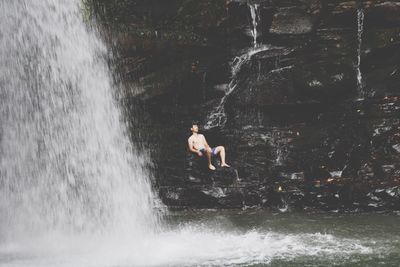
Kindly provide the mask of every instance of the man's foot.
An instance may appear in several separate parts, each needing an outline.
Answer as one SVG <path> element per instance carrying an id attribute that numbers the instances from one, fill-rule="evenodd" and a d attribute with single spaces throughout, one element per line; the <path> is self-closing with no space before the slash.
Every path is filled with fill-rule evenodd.
<path id="1" fill-rule="evenodd" d="M 224 163 L 220 165 L 222 166 L 220 167 L 225 167 L 229 168 L 231 166 L 225 163 Z"/>
<path id="2" fill-rule="evenodd" d="M 216 170 L 216 168 L 211 164 L 208 166 L 210 170 Z"/>

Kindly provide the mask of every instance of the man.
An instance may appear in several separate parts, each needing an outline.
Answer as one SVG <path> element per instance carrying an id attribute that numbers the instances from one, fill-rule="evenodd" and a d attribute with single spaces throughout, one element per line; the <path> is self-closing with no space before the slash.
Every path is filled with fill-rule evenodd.
<path id="1" fill-rule="evenodd" d="M 188 145 L 191 152 L 195 153 L 199 156 L 203 156 L 204 154 L 207 156 L 208 162 L 208 166 L 210 170 L 214 170 L 216 169 L 212 164 L 211 159 L 214 154 L 215 156 L 219 154 L 221 161 L 221 167 L 231 167 L 226 163 L 225 158 L 225 149 L 223 146 L 219 146 L 212 148 L 209 146 L 204 136 L 204 135 L 198 133 L 198 126 L 193 124 L 191 130 L 192 134 L 188 140 Z"/>

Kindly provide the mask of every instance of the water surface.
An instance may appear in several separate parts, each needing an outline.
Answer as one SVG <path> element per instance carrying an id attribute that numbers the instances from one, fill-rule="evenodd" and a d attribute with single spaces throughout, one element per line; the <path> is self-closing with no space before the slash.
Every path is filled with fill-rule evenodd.
<path id="1" fill-rule="evenodd" d="M 257 210 L 249 211 L 190 211 L 170 213 L 167 217 L 167 223 L 164 230 L 157 234 L 144 236 L 90 236 L 70 237 L 54 234 L 17 244 L 1 244 L 0 249 L 0 266 L 171 266 L 397 266 L 400 262 L 400 229 L 398 215 L 368 214 L 351 215 L 303 214 L 278 214 Z"/>

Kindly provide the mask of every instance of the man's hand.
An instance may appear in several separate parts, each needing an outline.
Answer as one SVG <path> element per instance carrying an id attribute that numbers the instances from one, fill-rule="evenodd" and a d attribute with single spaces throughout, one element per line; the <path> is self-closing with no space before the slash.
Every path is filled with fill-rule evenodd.
<path id="1" fill-rule="evenodd" d="M 198 151 L 197 152 L 198 156 L 202 156 L 203 155 L 202 152 Z"/>

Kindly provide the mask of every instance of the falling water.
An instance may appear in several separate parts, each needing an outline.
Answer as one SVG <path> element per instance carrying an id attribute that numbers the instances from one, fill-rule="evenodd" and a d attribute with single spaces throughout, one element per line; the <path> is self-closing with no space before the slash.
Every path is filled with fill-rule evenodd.
<path id="1" fill-rule="evenodd" d="M 357 75 L 357 84 L 358 94 L 360 98 L 364 98 L 364 93 L 363 86 L 364 88 L 362 74 L 360 67 L 361 65 L 361 53 L 362 39 L 364 19 L 364 10 L 361 8 L 357 10 L 357 30 L 358 28 L 357 35 L 358 39 L 357 58 L 357 63 L 356 67 Z"/>
<path id="2" fill-rule="evenodd" d="M 252 48 L 248 50 L 243 54 L 237 57 L 235 57 L 231 64 L 231 80 L 224 95 L 221 99 L 217 106 L 208 114 L 204 128 L 209 129 L 220 126 L 224 126 L 226 124 L 227 118 L 225 111 L 225 103 L 229 95 L 234 91 L 237 86 L 239 81 L 238 78 L 238 74 L 242 66 L 252 58 L 256 54 L 267 50 L 271 47 L 267 45 L 257 46 L 256 48 Z"/>
<path id="3" fill-rule="evenodd" d="M 258 10 L 259 4 L 249 4 L 251 19 L 252 17 L 252 26 L 251 33 L 253 37 L 253 43 L 254 47 L 257 47 L 257 40 L 258 34 L 257 29 L 259 18 L 259 12 Z"/>
<path id="4" fill-rule="evenodd" d="M 217 106 L 211 110 L 207 117 L 204 127 L 205 129 L 209 129 L 220 126 L 225 126 L 227 119 L 224 106 L 228 96 L 232 93 L 237 86 L 238 80 L 237 74 L 241 69 L 242 66 L 252 58 L 252 56 L 258 53 L 269 49 L 269 46 L 265 45 L 260 47 L 257 41 L 258 34 L 257 29 L 258 23 L 260 18 L 258 9 L 260 4 L 248 4 L 249 9 L 252 20 L 251 30 L 251 34 L 253 38 L 253 47 L 249 48 L 242 55 L 235 57 L 231 63 L 231 80 L 228 85 L 228 87 L 224 95 Z"/>
<path id="5" fill-rule="evenodd" d="M 283 135 L 285 135 L 284 134 L 283 130 L 277 128 L 273 128 L 271 132 L 270 141 L 271 146 L 274 147 L 275 151 L 275 165 L 278 166 L 284 165 L 285 159 L 286 161 L 287 147 L 286 140 Z"/>
<path id="6" fill-rule="evenodd" d="M 0 32 L 0 94 L 2 102 L 0 106 L 0 240 L 39 235 L 53 231 L 65 233 L 122 232 L 126 235 L 140 235 L 150 232 L 157 227 L 157 219 L 153 211 L 153 196 L 148 179 L 149 174 L 143 164 L 148 160 L 144 153 L 138 153 L 131 145 L 125 133 L 126 129 L 112 94 L 114 91 L 105 60 L 107 50 L 93 32 L 87 29 L 80 16 L 79 0 L 15 0 L 1 1 Z"/>

